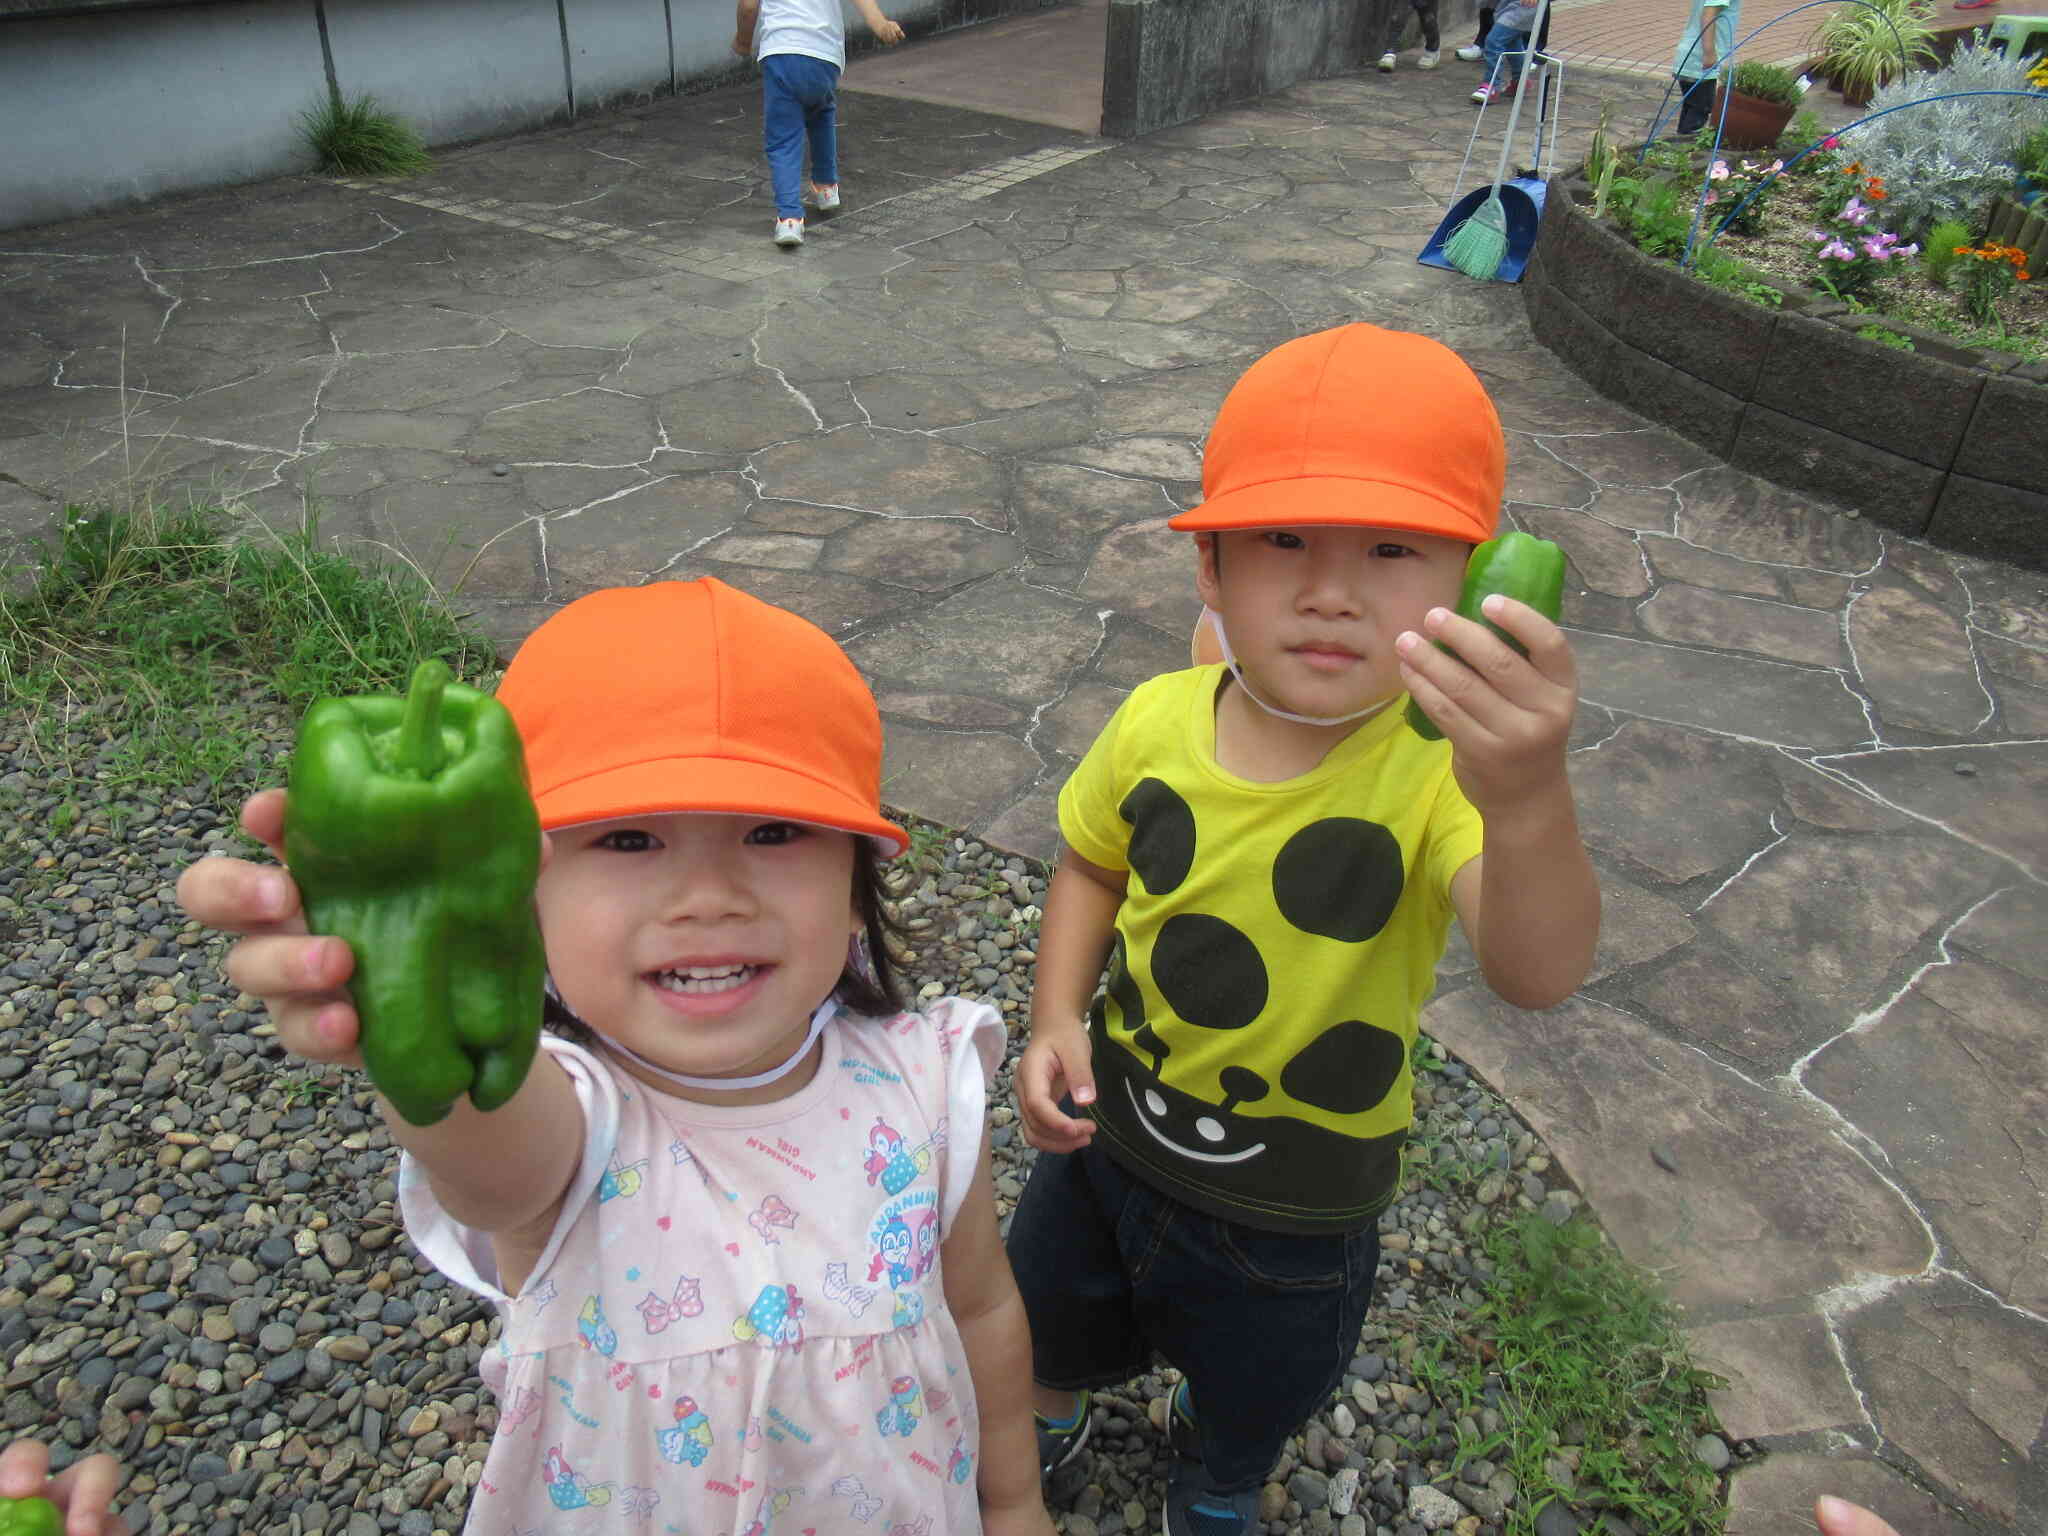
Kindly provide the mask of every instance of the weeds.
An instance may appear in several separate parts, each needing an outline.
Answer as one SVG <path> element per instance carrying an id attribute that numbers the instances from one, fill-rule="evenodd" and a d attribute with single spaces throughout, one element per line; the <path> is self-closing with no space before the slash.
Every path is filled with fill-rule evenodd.
<path id="1" fill-rule="evenodd" d="M 283 536 L 219 507 L 145 500 L 117 510 L 68 507 L 45 562 L 26 591 L 0 598 L 0 706 L 25 718 L 25 742 L 52 767 L 80 779 L 178 789 L 205 781 L 220 793 L 251 788 L 272 776 L 261 729 L 280 704 L 296 714 L 318 697 L 396 688 L 421 658 L 439 655 L 459 673 L 478 679 L 495 663 L 490 643 L 467 630 L 418 573 L 398 565 L 360 565 L 319 545 L 316 519 Z"/>
<path id="2" fill-rule="evenodd" d="M 366 93 L 349 100 L 334 93 L 298 116 L 300 137 L 318 158 L 322 169 L 335 174 L 397 176 L 418 174 L 429 168 L 431 160 L 421 136 L 409 122 L 383 110 L 374 96 Z"/>
<path id="3" fill-rule="evenodd" d="M 1511 1470 L 1522 1493 L 1508 1519 L 1506 1536 L 1530 1536 L 1542 1507 L 1556 1499 L 1581 1508 L 1603 1506 L 1627 1518 L 1644 1536 L 1697 1536 L 1721 1531 L 1725 1515 L 1717 1478 L 1694 1454 L 1697 1437 L 1715 1428 L 1703 1394 L 1723 1383 L 1692 1365 L 1675 1319 L 1654 1280 L 1628 1263 L 1584 1220 L 1557 1227 L 1538 1214 L 1495 1228 L 1486 1246 L 1496 1280 L 1469 1320 L 1490 1350 L 1463 1348 L 1449 1361 L 1443 1338 L 1416 1353 L 1416 1377 L 1440 1402 L 1466 1411 L 1492 1387 L 1515 1433 L 1459 1445 L 1462 1460 L 1484 1455 Z"/>

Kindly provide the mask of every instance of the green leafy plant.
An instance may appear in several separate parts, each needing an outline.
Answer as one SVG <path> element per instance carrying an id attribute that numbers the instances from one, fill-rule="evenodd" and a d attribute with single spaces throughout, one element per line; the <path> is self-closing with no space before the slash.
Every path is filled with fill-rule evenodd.
<path id="1" fill-rule="evenodd" d="M 1959 220 L 1941 220 L 1929 231 L 1922 256 L 1922 265 L 1929 279 L 1939 285 L 1947 286 L 1948 274 L 1973 237 L 1971 225 Z"/>
<path id="2" fill-rule="evenodd" d="M 1933 61 L 1936 55 L 1932 43 L 1935 8 L 1931 0 L 1873 0 L 1873 4 L 1843 5 L 1828 13 L 1812 36 L 1812 45 L 1822 69 L 1850 101 L 1865 101 L 1879 87 L 1900 75 L 1902 48 L 1906 71 Z"/>
<path id="3" fill-rule="evenodd" d="M 1766 307 L 1781 307 L 1784 301 L 1784 292 L 1754 272 L 1738 259 L 1713 246 L 1696 249 L 1692 270 L 1699 279 L 1715 287 L 1736 293 Z"/>
<path id="4" fill-rule="evenodd" d="M 1860 338 L 1898 350 L 1910 352 L 1916 350 L 1914 342 L 1909 337 L 1883 326 L 1873 323 L 1862 327 L 1854 333 Z"/>
<path id="5" fill-rule="evenodd" d="M 2021 174 L 2036 182 L 2048 182 L 2048 124 L 2045 124 L 2027 137 L 2013 156 L 2014 168 Z"/>
<path id="6" fill-rule="evenodd" d="M 1657 180 L 1646 185 L 1632 201 L 1627 214 L 1630 235 L 1640 250 L 1652 256 L 1673 257 L 1684 251 L 1692 226 L 1693 204 L 1675 180 Z"/>
<path id="7" fill-rule="evenodd" d="M 1789 68 L 1761 60 L 1747 59 L 1736 64 L 1729 77 L 1729 85 L 1733 91 L 1781 106 L 1798 106 L 1804 94 L 1797 74 Z"/>
<path id="8" fill-rule="evenodd" d="M 2017 283 L 2031 280 L 2026 253 L 2019 248 L 1995 244 L 1988 240 L 1979 246 L 1964 246 L 1955 253 L 1956 261 L 1948 275 L 1948 285 L 1962 296 L 1966 313 L 1977 324 L 2003 331 L 1997 307 Z"/>
<path id="9" fill-rule="evenodd" d="M 373 94 L 364 93 L 350 100 L 334 93 L 299 115 L 299 135 L 319 161 L 321 168 L 335 174 L 398 176 L 417 174 L 432 164 L 422 137 L 410 123 L 384 110 Z"/>
<path id="10" fill-rule="evenodd" d="M 1827 136 L 1827 130 L 1816 113 L 1809 108 L 1801 108 L 1794 116 L 1781 143 L 1788 142 L 1797 149 L 1804 149 L 1821 141 Z M 1824 145 L 1802 158 L 1794 169 L 1799 173 L 1808 174 L 1823 168 L 1834 153 Z"/>
<path id="11" fill-rule="evenodd" d="M 1731 166 L 1726 160 L 1716 160 L 1710 168 L 1706 206 L 1715 211 L 1709 215 L 1718 229 L 1721 220 L 1734 211 L 1733 222 L 1726 227 L 1743 234 L 1761 233 L 1776 176 L 1783 168 L 1783 161 L 1775 158 L 1767 162 L 1744 159 Z"/>

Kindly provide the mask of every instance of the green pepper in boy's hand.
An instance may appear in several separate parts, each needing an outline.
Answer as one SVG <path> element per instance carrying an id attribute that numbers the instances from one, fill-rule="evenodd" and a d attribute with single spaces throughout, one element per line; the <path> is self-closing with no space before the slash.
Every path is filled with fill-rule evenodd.
<path id="1" fill-rule="evenodd" d="M 465 1092 L 480 1111 L 507 1103 L 523 1081 L 537 1049 L 545 962 L 533 898 L 540 860 L 539 820 L 526 783 L 523 748 L 509 712 L 496 699 L 454 681 L 446 664 L 431 659 L 416 668 L 408 695 L 320 700 L 301 722 L 290 774 L 284 852 L 312 932 L 346 939 L 356 960 L 350 985 L 360 1022 L 360 1051 L 372 1081 L 404 1119 L 419 1126 L 441 1120 Z"/>
<path id="2" fill-rule="evenodd" d="M 1481 608 L 1486 598 L 1497 593 L 1522 601 L 1554 623 L 1559 619 L 1566 562 L 1560 546 L 1517 530 L 1477 546 L 1468 560 L 1456 614 L 1483 624 L 1520 654 L 1528 655 L 1521 642 L 1485 617 Z M 1424 740 L 1442 740 L 1442 733 L 1412 696 L 1405 711 L 1408 723 Z M 1453 654 L 1449 647 L 1439 644 L 1439 648 Z"/>
<path id="3" fill-rule="evenodd" d="M 0 1536 L 63 1536 L 63 1515 L 49 1500 L 38 1497 L 13 1499 L 0 1497 Z"/>

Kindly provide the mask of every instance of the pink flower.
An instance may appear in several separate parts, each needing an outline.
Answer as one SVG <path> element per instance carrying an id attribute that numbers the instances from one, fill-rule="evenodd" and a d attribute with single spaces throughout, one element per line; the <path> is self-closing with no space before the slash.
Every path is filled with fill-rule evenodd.
<path id="1" fill-rule="evenodd" d="M 1840 212 L 1839 217 L 1848 222 L 1859 227 L 1866 223 L 1874 211 L 1859 199 L 1852 197 Z"/>
<path id="2" fill-rule="evenodd" d="M 1847 261 L 1854 259 L 1855 253 L 1837 237 L 1829 240 L 1818 252 L 1820 258 Z"/>
<path id="3" fill-rule="evenodd" d="M 1830 135 L 1823 140 L 1820 146 L 1823 150 L 1831 151 L 1839 148 L 1839 140 L 1837 136 Z"/>
<path id="4" fill-rule="evenodd" d="M 1713 164 L 1709 174 L 1712 181 L 1721 181 L 1727 179 L 1731 173 L 1726 161 L 1716 160 Z"/>

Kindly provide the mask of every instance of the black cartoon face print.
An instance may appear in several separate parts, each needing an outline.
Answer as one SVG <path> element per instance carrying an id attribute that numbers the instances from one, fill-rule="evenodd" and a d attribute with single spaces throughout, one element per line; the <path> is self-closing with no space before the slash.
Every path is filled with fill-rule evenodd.
<path id="1" fill-rule="evenodd" d="M 1217 1074 L 1220 1099 L 1175 1078 L 1171 1047 L 1146 1016 L 1145 1002 L 1119 942 L 1107 985 L 1113 1048 L 1097 1056 L 1102 1095 L 1116 1094 L 1158 1152 L 1214 1171 L 1248 1194 L 1265 1181 L 1255 1164 L 1270 1161 L 1274 1180 L 1298 1178 L 1303 1156 L 1356 1155 L 1360 1138 L 1331 1130 L 1319 1119 L 1363 1113 L 1381 1102 L 1399 1080 L 1407 1049 L 1400 1034 L 1359 1018 L 1339 1018 L 1314 1030 L 1290 1056 L 1251 1032 L 1236 1063 Z M 1374 937 L 1392 917 L 1405 885 L 1401 847 L 1389 829 L 1364 819 L 1336 817 L 1311 822 L 1288 836 L 1270 865 L 1271 897 L 1280 916 L 1297 932 L 1347 947 Z M 1276 977 L 1254 938 L 1250 902 L 1239 922 L 1226 912 L 1182 911 L 1167 919 L 1156 933 L 1149 958 L 1151 979 L 1162 1001 L 1185 1024 L 1209 1031 L 1247 1031 L 1275 1002 L 1284 1007 L 1285 976 Z M 1178 887 L 1193 867 L 1199 836 L 1192 807 L 1166 782 L 1150 777 L 1133 788 L 1119 809 L 1133 827 L 1129 866 L 1150 895 L 1165 895 Z M 1319 1117 L 1289 1114 L 1290 1107 L 1322 1112 Z M 1255 1104 L 1258 1114 L 1236 1113 Z"/>

